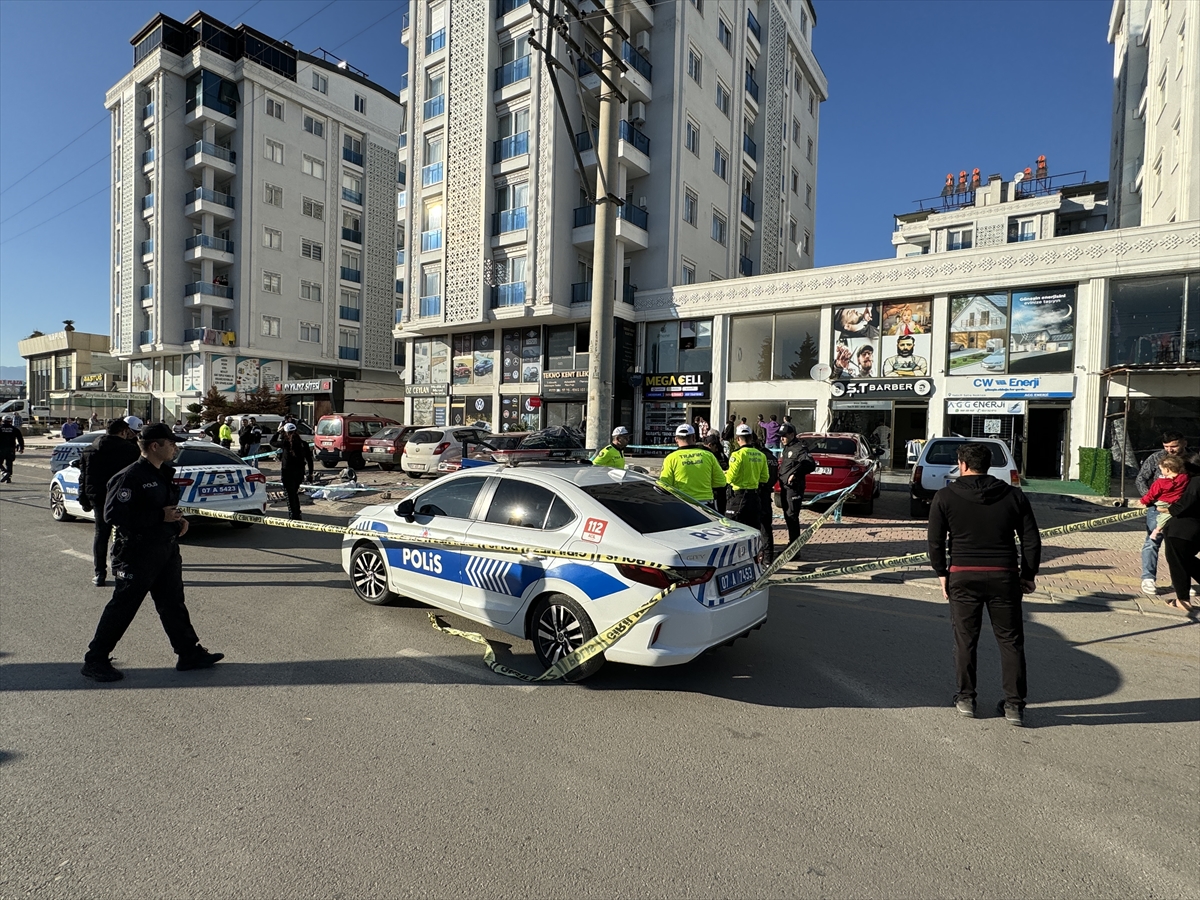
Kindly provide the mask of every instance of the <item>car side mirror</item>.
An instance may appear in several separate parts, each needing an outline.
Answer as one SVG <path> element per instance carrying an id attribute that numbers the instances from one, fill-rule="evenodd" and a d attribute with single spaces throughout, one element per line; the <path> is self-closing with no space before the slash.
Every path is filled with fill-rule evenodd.
<path id="1" fill-rule="evenodd" d="M 404 519 L 408 522 L 412 522 L 415 517 L 415 505 L 413 499 L 404 499 L 398 503 L 395 509 L 396 514 Z"/>

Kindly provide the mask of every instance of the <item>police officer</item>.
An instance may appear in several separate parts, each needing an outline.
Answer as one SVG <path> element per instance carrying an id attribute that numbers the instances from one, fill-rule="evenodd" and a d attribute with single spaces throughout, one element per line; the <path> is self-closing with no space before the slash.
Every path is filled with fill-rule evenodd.
<path id="1" fill-rule="evenodd" d="M 0 478 L 0 482 L 11 483 L 14 462 L 16 454 L 24 452 L 24 441 L 21 429 L 14 422 L 13 415 L 5 415 L 0 423 Z"/>
<path id="2" fill-rule="evenodd" d="M 783 514 L 787 527 L 789 545 L 801 534 L 800 516 L 806 485 L 806 475 L 812 472 L 816 466 L 807 448 L 798 438 L 796 430 L 791 424 L 786 423 L 780 427 L 779 434 L 782 446 L 782 451 L 779 464 L 779 476 Z"/>
<path id="3" fill-rule="evenodd" d="M 306 472 L 310 483 L 314 476 L 314 461 L 311 449 L 299 433 L 296 424 L 287 421 L 282 428 L 282 437 L 279 443 L 281 462 L 281 478 L 287 497 L 290 519 L 302 520 L 299 498 L 299 488 L 302 483 Z"/>
<path id="4" fill-rule="evenodd" d="M 139 436 L 140 458 L 113 477 L 109 486 L 103 517 L 117 529 L 112 555 L 115 592 L 103 612 L 80 673 L 99 682 L 112 682 L 125 676 L 111 665 L 110 655 L 129 626 L 148 592 L 152 596 L 163 627 L 178 657 L 176 668 L 180 671 L 211 667 L 224 655 L 207 651 L 199 642 L 184 601 L 181 558 L 176 539 L 187 533 L 188 525 L 177 505 L 180 493 L 173 482 L 176 437 L 165 423 L 157 423 L 143 428 Z"/>
<path id="5" fill-rule="evenodd" d="M 725 474 L 731 490 L 729 509 L 732 519 L 755 528 L 761 528 L 761 515 L 759 489 L 769 479 L 767 463 L 764 453 L 754 445 L 754 434 L 748 425 L 738 425 L 735 431 L 735 438 L 740 446 L 730 455 L 729 468 Z"/>
<path id="6" fill-rule="evenodd" d="M 224 420 L 219 429 L 218 434 L 220 446 L 230 450 L 234 434 L 231 426 L 233 421 L 232 417 L 228 415 Z"/>
<path id="7" fill-rule="evenodd" d="M 625 469 L 625 461 L 623 452 L 630 442 L 630 431 L 623 426 L 619 426 L 611 432 L 611 442 L 598 453 L 592 460 L 592 464 L 598 466 L 606 466 L 621 469 Z"/>
<path id="8" fill-rule="evenodd" d="M 760 484 L 759 491 L 760 517 L 760 532 L 762 540 L 763 562 L 768 565 L 775 559 L 774 541 L 773 502 L 774 488 L 779 478 L 778 464 L 774 451 L 767 446 L 755 435 L 755 445 L 759 451 L 763 453 L 767 464 L 768 480 Z"/>
<path id="9" fill-rule="evenodd" d="M 709 451 L 698 446 L 695 439 L 695 429 L 690 424 L 680 424 L 675 431 L 675 440 L 678 448 L 665 458 L 658 482 L 661 486 L 678 491 L 700 504 L 715 509 L 714 491 L 725 486 L 726 479 L 715 456 Z"/>
<path id="10" fill-rule="evenodd" d="M 101 588 L 106 585 L 108 547 L 113 528 L 112 524 L 106 520 L 104 512 L 107 499 L 107 484 L 112 477 L 136 461 L 139 456 L 136 436 L 124 419 L 116 419 L 106 428 L 107 432 L 83 451 L 79 462 L 80 502 L 85 510 L 93 510 L 95 518 L 93 548 L 94 573 L 93 584 Z"/>

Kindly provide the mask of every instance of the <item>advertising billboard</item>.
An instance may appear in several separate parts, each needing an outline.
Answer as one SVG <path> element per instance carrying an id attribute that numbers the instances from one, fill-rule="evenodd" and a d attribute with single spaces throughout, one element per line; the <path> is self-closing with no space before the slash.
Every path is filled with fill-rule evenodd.
<path id="1" fill-rule="evenodd" d="M 924 377 L 929 375 L 932 344 L 932 303 L 928 301 L 905 301 L 892 304 L 883 304 L 880 375 L 885 378 L 903 378 Z"/>
<path id="2" fill-rule="evenodd" d="M 834 379 L 854 379 L 879 377 L 880 368 L 879 349 L 880 327 L 880 309 L 878 304 L 833 307 L 833 351 L 831 356 Z"/>

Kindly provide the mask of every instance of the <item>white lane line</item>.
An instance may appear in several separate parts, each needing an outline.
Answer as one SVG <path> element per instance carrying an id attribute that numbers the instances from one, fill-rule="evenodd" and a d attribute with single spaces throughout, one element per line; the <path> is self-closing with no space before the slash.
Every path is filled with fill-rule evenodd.
<path id="1" fill-rule="evenodd" d="M 479 668 L 414 649 L 407 648 L 396 652 L 397 656 L 415 660 L 452 671 L 458 674 L 470 677 L 472 681 L 477 681 L 481 673 Z M 537 685 L 509 684 L 503 684 L 504 687 L 527 693 L 537 690 Z"/>
<path id="2" fill-rule="evenodd" d="M 90 562 L 94 561 L 92 555 L 72 549 L 62 549 L 60 552 L 78 559 L 84 560 Z"/>

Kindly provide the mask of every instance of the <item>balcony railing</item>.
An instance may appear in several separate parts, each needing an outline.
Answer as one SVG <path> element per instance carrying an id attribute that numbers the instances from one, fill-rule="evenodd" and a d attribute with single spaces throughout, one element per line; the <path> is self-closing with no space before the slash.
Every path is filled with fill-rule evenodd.
<path id="1" fill-rule="evenodd" d="M 755 142 L 745 133 L 743 135 L 743 149 L 745 154 L 749 156 L 751 160 L 757 160 L 757 147 Z"/>
<path id="2" fill-rule="evenodd" d="M 1013 186 L 1014 199 L 1017 200 L 1050 195 L 1060 192 L 1064 186 L 1079 185 L 1086 183 L 1087 179 L 1087 171 L 1077 171 L 1053 176 L 1033 177 Z M 1140 156 L 1138 166 L 1140 169 Z"/>
<path id="3" fill-rule="evenodd" d="M 493 214 L 492 235 L 498 235 L 527 228 L 527 207 L 520 207 L 512 209 L 500 211 Z"/>
<path id="4" fill-rule="evenodd" d="M 445 94 L 440 94 L 424 102 L 423 108 L 423 119 L 430 119 L 444 114 L 445 108 Z"/>
<path id="5" fill-rule="evenodd" d="M 650 139 L 629 122 L 623 119 L 619 125 L 619 133 L 620 139 L 626 141 L 639 151 L 648 156 L 650 155 Z"/>
<path id="6" fill-rule="evenodd" d="M 442 249 L 442 229 L 436 229 L 422 232 L 421 237 L 421 252 L 428 252 Z"/>
<path id="7" fill-rule="evenodd" d="M 361 284 L 361 270 L 344 266 L 340 266 L 340 279 Z"/>
<path id="8" fill-rule="evenodd" d="M 577 61 L 577 74 L 581 76 L 585 76 L 594 74 L 594 70 L 586 58 L 580 57 Z M 591 54 L 591 61 L 599 68 L 601 64 L 602 56 L 599 50 Z"/>
<path id="9" fill-rule="evenodd" d="M 508 85 L 530 77 L 530 56 L 526 55 L 496 68 L 495 73 L 495 89 L 498 90 Z"/>
<path id="10" fill-rule="evenodd" d="M 528 153 L 529 132 L 525 131 L 498 140 L 494 142 L 493 162 L 497 163 L 516 156 Z"/>
<path id="11" fill-rule="evenodd" d="M 409 83 L 409 74 L 406 72 L 400 75 L 398 83 L 400 92 L 408 89 Z"/>
<path id="12" fill-rule="evenodd" d="M 500 17 L 522 6 L 527 4 L 530 0 L 497 0 L 497 16 Z"/>
<path id="13" fill-rule="evenodd" d="M 354 203 L 358 205 L 362 205 L 362 193 L 345 187 L 341 188 L 342 199 L 348 202 Z"/>
<path id="14" fill-rule="evenodd" d="M 592 282 L 584 282 L 582 283 L 573 283 L 571 286 L 571 300 L 572 304 L 590 302 L 591 298 L 592 286 Z"/>
<path id="15" fill-rule="evenodd" d="M 394 324 L 402 324 L 404 317 L 404 311 L 400 308 L 396 308 L 394 312 Z"/>
<path id="16" fill-rule="evenodd" d="M 517 306 L 525 304 L 526 286 L 524 282 L 497 284 L 493 289 L 492 306 L 497 307 Z"/>
<path id="17" fill-rule="evenodd" d="M 761 41 L 761 27 L 753 12 L 748 10 L 748 18 L 747 22 L 749 30 L 757 40 Z"/>
<path id="18" fill-rule="evenodd" d="M 397 174 L 397 184 L 402 186 L 406 186 L 407 182 L 407 176 L 406 169 L 398 169 Z"/>
<path id="19" fill-rule="evenodd" d="M 747 92 L 755 102 L 759 102 L 759 85 L 748 72 L 745 79 L 745 86 Z"/>
<path id="20" fill-rule="evenodd" d="M 750 277 L 753 273 L 753 264 L 751 258 L 746 256 L 740 256 L 739 261 L 739 272 L 744 277 Z"/>
<path id="21" fill-rule="evenodd" d="M 405 353 L 402 351 L 394 351 L 394 368 L 403 368 L 405 365 Z M 399 320 L 397 320 L 397 324 L 399 324 Z M 399 310 L 396 311 L 399 315 Z"/>
<path id="22" fill-rule="evenodd" d="M 749 195 L 742 195 L 741 200 L 741 212 L 751 219 L 754 219 L 755 209 L 755 204 Z"/>
<path id="23" fill-rule="evenodd" d="M 199 108 L 206 108 L 222 115 L 232 118 L 237 118 L 237 104 L 221 101 L 214 97 L 201 95 L 199 100 L 194 96 L 188 97 L 185 102 L 185 112 L 190 113 Z"/>
<path id="24" fill-rule="evenodd" d="M 339 318 L 349 321 L 359 321 L 361 313 L 359 307 L 339 306 Z"/>
<path id="25" fill-rule="evenodd" d="M 403 295 L 404 291 L 404 281 L 399 279 L 395 281 L 395 293 L 398 294 Z"/>
<path id="26" fill-rule="evenodd" d="M 197 295 L 204 295 L 220 297 L 228 299 L 233 299 L 233 293 L 232 288 L 226 285 L 215 284 L 208 282 L 195 282 L 185 285 L 184 294 L 185 297 Z"/>
<path id="27" fill-rule="evenodd" d="M 410 12 L 406 11 L 406 12 L 402 14 L 401 23 L 401 28 L 402 32 L 408 30 L 411 23 Z"/>
<path id="28" fill-rule="evenodd" d="M 153 117 L 155 114 L 155 104 L 152 102 L 145 105 L 142 110 L 142 118 L 147 119 Z"/>
<path id="29" fill-rule="evenodd" d="M 152 240 L 141 241 L 140 248 L 141 255 L 145 256 L 153 253 L 154 249 L 154 241 Z"/>
<path id="30" fill-rule="evenodd" d="M 155 151 L 153 147 L 143 152 L 141 156 L 141 159 L 143 166 L 152 163 L 155 159 Z"/>
<path id="31" fill-rule="evenodd" d="M 444 162 L 438 162 L 422 167 L 422 186 L 426 187 L 437 184 L 442 182 L 444 177 Z"/>
<path id="32" fill-rule="evenodd" d="M 622 286 L 621 300 L 630 305 L 634 305 L 635 290 L 635 286 L 626 284 Z"/>
<path id="33" fill-rule="evenodd" d="M 395 265 L 400 266 L 405 263 L 406 253 L 405 249 L 397 249 L 395 255 Z"/>
<path id="34" fill-rule="evenodd" d="M 185 244 L 185 250 L 191 250 L 198 247 L 211 249 L 231 254 L 235 252 L 235 245 L 233 241 L 202 234 L 186 239 Z"/>
<path id="35" fill-rule="evenodd" d="M 1008 243 L 1033 241 L 1037 237 L 1036 233 L 1030 232 L 1024 232 L 1020 233 L 1014 233 L 1008 238 Z"/>
<path id="36" fill-rule="evenodd" d="M 419 298 L 418 308 L 420 317 L 436 316 L 441 314 L 441 295 L 432 295 Z"/>
<path id="37" fill-rule="evenodd" d="M 193 328 L 189 329 L 185 329 L 183 333 L 183 343 L 191 343 L 196 341 L 200 341 L 203 339 L 205 330 L 204 328 Z"/>
<path id="38" fill-rule="evenodd" d="M 205 141 L 199 141 L 185 148 L 185 160 L 189 160 L 194 157 L 202 153 L 208 155 L 227 161 L 231 163 L 236 163 L 236 152 Z"/>
<path id="39" fill-rule="evenodd" d="M 361 152 L 357 152 L 345 147 L 343 147 L 342 155 L 343 159 L 361 167 L 363 164 L 363 156 Z"/>
<path id="40" fill-rule="evenodd" d="M 648 230 L 648 212 L 629 203 L 625 203 L 618 208 L 617 216 L 643 229 Z M 595 206 L 590 206 L 574 208 L 574 227 L 582 227 L 594 224 L 595 218 Z"/>
<path id="41" fill-rule="evenodd" d="M 236 332 L 221 329 L 209 328 L 197 328 L 185 329 L 183 333 L 183 343 L 189 343 L 198 341 L 205 344 L 214 345 L 233 346 L 236 342 Z"/>
<path id="42" fill-rule="evenodd" d="M 153 344 L 154 339 L 154 334 L 153 330 L 143 330 L 139 332 L 139 345 Z"/>
<path id="43" fill-rule="evenodd" d="M 948 241 L 946 250 L 953 251 L 969 249 L 973 246 L 973 241 L 969 239 L 965 240 Z"/>
<path id="44" fill-rule="evenodd" d="M 235 205 L 235 198 L 231 195 L 204 188 L 198 188 L 188 192 L 185 196 L 185 205 L 200 201 L 206 201 L 216 203 L 233 209 Z"/>
<path id="45" fill-rule="evenodd" d="M 407 147 L 408 137 L 407 132 L 401 133 L 398 137 L 398 149 L 403 149 Z"/>
<path id="46" fill-rule="evenodd" d="M 141 285 L 139 290 L 140 298 L 141 300 L 152 299 L 154 294 L 152 284 Z"/>
<path id="47" fill-rule="evenodd" d="M 149 194 L 144 196 L 142 200 L 142 209 L 145 210 L 153 208 L 154 204 L 154 194 Z"/>
<path id="48" fill-rule="evenodd" d="M 427 36 L 425 43 L 425 54 L 431 54 L 444 48 L 446 43 L 446 30 L 443 28 Z"/>
<path id="49" fill-rule="evenodd" d="M 342 227 L 341 232 L 342 240 L 360 244 L 362 243 L 362 235 L 361 231 L 345 227 Z"/>
<path id="50" fill-rule="evenodd" d="M 355 347 L 338 346 L 338 353 L 339 359 L 356 361 L 360 359 L 360 349 Z"/>
<path id="51" fill-rule="evenodd" d="M 648 80 L 651 80 L 652 67 L 649 61 L 635 48 L 628 41 L 624 41 L 622 47 L 622 60 L 630 64 L 632 68 Z"/>

